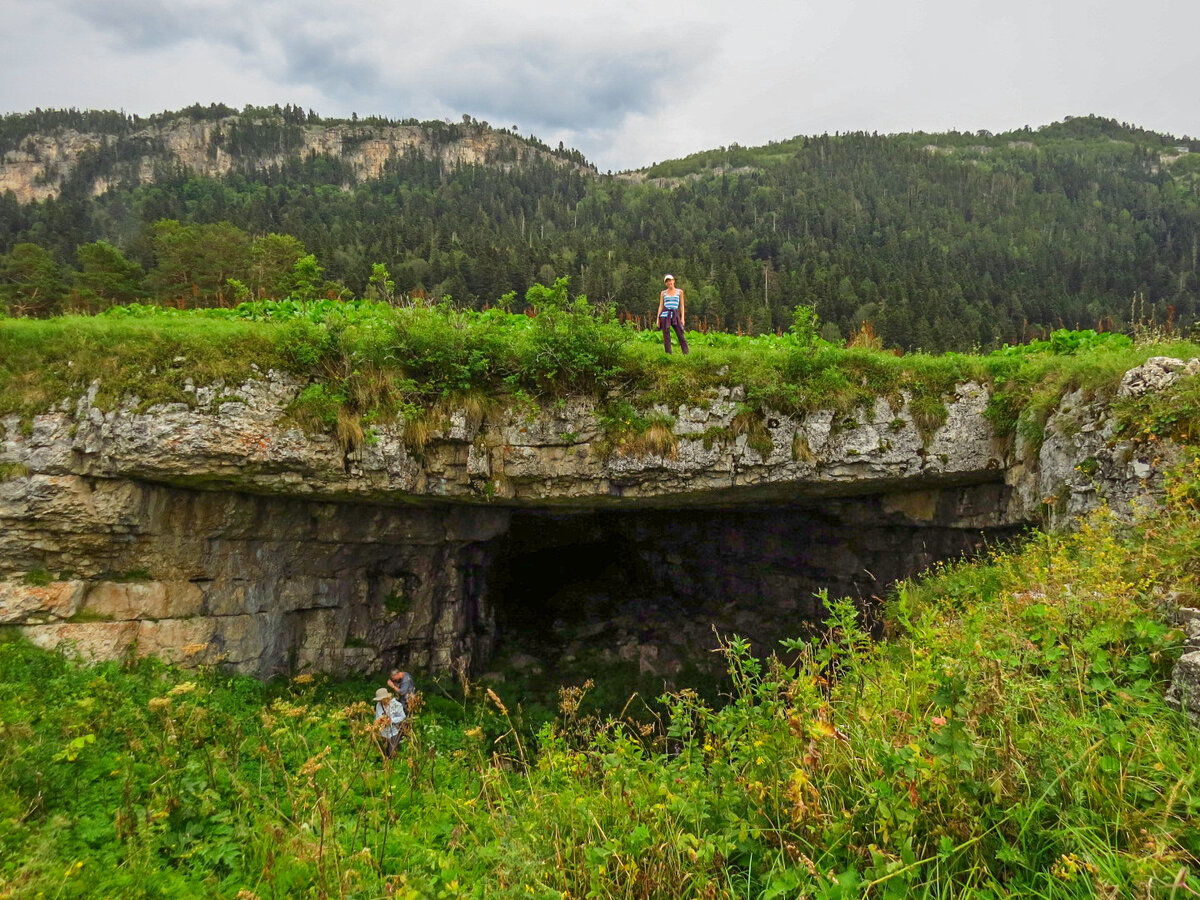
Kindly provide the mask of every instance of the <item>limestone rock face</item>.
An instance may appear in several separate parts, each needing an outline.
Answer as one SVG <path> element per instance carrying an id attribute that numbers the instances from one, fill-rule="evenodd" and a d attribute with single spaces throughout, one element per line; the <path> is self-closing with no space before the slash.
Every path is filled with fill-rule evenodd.
<path id="1" fill-rule="evenodd" d="M 1172 683 L 1165 698 L 1171 705 L 1187 713 L 1195 725 L 1200 726 L 1200 650 L 1194 650 L 1183 655 L 1176 664 L 1172 677 Z"/>
<path id="2" fill-rule="evenodd" d="M 131 651 L 187 664 L 219 663 L 263 675 L 308 668 L 340 673 L 362 671 L 383 661 L 402 661 L 420 669 L 446 669 L 457 661 L 467 665 L 490 650 L 491 614 L 483 584 L 484 546 L 506 527 L 506 510 L 460 506 L 446 509 L 344 505 L 219 492 L 197 492 L 131 481 L 36 475 L 3 482 L 0 503 L 0 625 L 14 626 L 40 647 L 70 646 L 86 657 L 111 660 Z"/>
<path id="3" fill-rule="evenodd" d="M 1000 480 L 1009 456 L 982 414 L 990 395 L 981 384 L 963 384 L 947 401 L 947 421 L 930 436 L 920 433 L 905 398 L 896 410 L 883 401 L 851 418 L 823 410 L 801 417 L 767 412 L 762 425 L 765 441 L 753 441 L 732 428 L 742 390 L 728 387 L 691 405 L 656 410 L 674 418 L 675 448 L 667 455 L 629 453 L 604 445 L 592 398 L 573 398 L 531 417 L 524 409 L 503 409 L 478 421 L 453 413 L 418 454 L 407 446 L 399 426 L 381 425 L 368 445 L 347 454 L 331 436 L 309 434 L 281 423 L 286 407 L 305 386 L 289 376 L 272 372 L 239 386 L 216 384 L 192 388 L 193 402 L 158 405 L 140 411 L 136 396 L 117 409 L 101 410 L 94 405 L 94 390 L 77 402 L 34 418 L 29 431 L 14 416 L 0 422 L 0 461 L 18 463 L 43 476 L 82 475 L 294 496 L 378 502 L 432 498 L 587 506 L 640 500 L 665 505 L 754 500 L 756 496 L 799 497 L 877 490 L 903 485 Z"/>
<path id="4" fill-rule="evenodd" d="M 1169 357 L 1152 357 L 1143 364 L 1126 372 L 1118 390 L 1118 397 L 1131 397 L 1166 389 L 1183 377 L 1200 373 L 1200 358 L 1187 361 Z"/>
<path id="5" fill-rule="evenodd" d="M 71 645 L 81 654 L 102 658 L 151 653 L 186 663 L 224 662 L 259 675 L 302 667 L 342 673 L 397 662 L 422 670 L 485 665 L 496 634 L 491 579 L 514 515 L 545 515 L 531 538 L 549 548 L 556 538 L 553 515 L 605 511 L 639 514 L 610 531 L 633 548 L 638 567 L 681 596 L 747 597 L 779 619 L 812 617 L 811 592 L 819 585 L 866 595 L 938 558 L 968 549 L 982 530 L 1011 529 L 1050 516 L 1059 522 L 1104 502 L 1128 516 L 1150 495 L 1171 450 L 1135 444 L 1121 435 L 1105 398 L 1069 394 L 1049 418 L 1041 445 L 997 437 L 987 416 L 988 386 L 966 382 L 945 398 L 945 423 L 923 432 L 907 395 L 846 416 L 822 409 L 802 416 L 767 411 L 750 427 L 737 417 L 744 390 L 732 384 L 677 407 L 652 410 L 673 422 L 671 440 L 652 453 L 603 430 L 594 399 L 578 396 L 539 410 L 499 406 L 483 414 L 452 411 L 419 450 L 407 446 L 401 428 L 383 424 L 363 447 L 348 452 L 329 436 L 309 435 L 287 424 L 284 412 L 305 384 L 272 371 L 240 385 L 191 385 L 189 402 L 143 407 L 137 396 L 110 410 L 98 407 L 94 390 L 22 423 L 14 415 L 0 421 L 0 471 L 15 473 L 0 481 L 0 627 L 18 628 L 41 646 Z M 1127 376 L 1128 391 L 1155 390 L 1200 368 L 1200 362 L 1152 360 Z M 656 511 L 679 511 L 667 529 L 647 518 Z M 638 649 L 639 666 L 659 665 Z"/>
<path id="6" fill-rule="evenodd" d="M 1200 726 L 1200 609 L 1186 607 L 1179 610 L 1177 617 L 1186 634 L 1185 652 L 1177 662 L 1172 675 L 1172 684 L 1166 696 L 1167 702 L 1176 708 L 1182 710 L 1188 714 L 1194 723 Z"/>
<path id="7" fill-rule="evenodd" d="M 121 182 L 152 183 L 157 169 L 180 167 L 203 177 L 220 178 L 248 164 L 261 170 L 280 165 L 291 159 L 306 159 L 315 155 L 338 159 L 349 165 L 357 182 L 382 176 L 389 161 L 408 155 L 440 160 L 447 167 L 490 164 L 506 170 L 530 155 L 561 165 L 576 165 L 537 148 L 509 133 L 469 127 L 464 135 L 448 142 L 421 125 L 297 125 L 295 146 L 273 153 L 265 152 L 252 158 L 232 154 L 222 136 L 246 121 L 238 115 L 218 120 L 196 121 L 181 119 L 149 126 L 134 134 L 120 137 L 64 129 L 31 135 L 0 158 L 0 193 L 11 190 L 22 204 L 58 196 L 64 181 L 84 158 L 100 149 L 106 140 L 122 147 L 122 161 L 112 170 L 94 178 L 91 194 L 98 196 Z"/>
<path id="8" fill-rule="evenodd" d="M 1126 519 L 1155 504 L 1164 471 L 1178 460 L 1179 448 L 1169 441 L 1145 443 L 1120 432 L 1117 418 L 1107 397 L 1088 397 L 1081 389 L 1067 393 L 1046 421 L 1041 446 L 1033 446 L 1028 439 L 1019 438 L 1006 478 L 1013 487 L 1016 505 L 1032 518 L 1040 504 L 1048 524 L 1059 527 L 1105 503 L 1118 515 Z M 1157 356 L 1125 373 L 1116 395 L 1120 398 L 1165 390 L 1183 377 L 1200 373 L 1200 359 L 1182 360 Z"/>

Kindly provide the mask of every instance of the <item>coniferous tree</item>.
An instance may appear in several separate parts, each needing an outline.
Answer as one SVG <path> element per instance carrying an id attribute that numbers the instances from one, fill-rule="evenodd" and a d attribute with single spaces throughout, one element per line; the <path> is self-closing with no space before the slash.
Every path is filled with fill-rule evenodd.
<path id="1" fill-rule="evenodd" d="M 0 259 L 0 302 L 9 314 L 21 316 L 44 316 L 56 312 L 66 293 L 66 282 L 58 265 L 47 250 L 33 243 L 18 243 L 10 253 Z"/>
<path id="2" fill-rule="evenodd" d="M 88 309 L 102 308 L 110 305 L 130 303 L 145 297 L 144 279 L 145 271 L 139 263 L 129 260 L 120 249 L 105 241 L 98 241 L 80 246 L 77 251 L 78 269 L 74 274 L 74 287 L 84 307 Z"/>

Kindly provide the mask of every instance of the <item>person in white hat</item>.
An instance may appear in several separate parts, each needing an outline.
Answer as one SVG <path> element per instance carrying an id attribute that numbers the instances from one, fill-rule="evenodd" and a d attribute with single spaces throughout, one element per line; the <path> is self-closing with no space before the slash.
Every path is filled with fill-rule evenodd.
<path id="1" fill-rule="evenodd" d="M 379 726 L 385 755 L 389 757 L 394 756 L 400 740 L 400 725 L 404 722 L 406 715 L 403 704 L 397 699 L 385 688 L 379 688 L 374 697 L 376 722 Z"/>
<path id="2" fill-rule="evenodd" d="M 664 276 L 665 289 L 660 292 L 660 299 L 658 307 L 658 323 L 663 333 L 664 349 L 667 354 L 672 354 L 670 334 L 672 327 L 678 338 L 682 354 L 689 354 L 689 349 L 684 332 L 686 324 L 686 308 L 684 292 L 676 287 L 674 275 L 668 274 Z"/>

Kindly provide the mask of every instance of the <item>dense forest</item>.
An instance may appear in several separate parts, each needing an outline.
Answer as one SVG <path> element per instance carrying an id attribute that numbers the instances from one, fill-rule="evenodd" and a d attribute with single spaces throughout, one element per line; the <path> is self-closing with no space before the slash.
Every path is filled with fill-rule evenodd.
<path id="1" fill-rule="evenodd" d="M 87 311 L 136 300 L 179 306 L 228 305 L 240 299 L 312 295 L 406 300 L 445 297 L 478 309 L 566 276 L 573 290 L 638 318 L 652 312 L 662 272 L 673 271 L 687 291 L 690 327 L 758 333 L 786 329 L 798 304 L 816 307 L 829 339 L 848 338 L 867 321 L 888 346 L 956 351 L 1028 339 L 1062 326 L 1121 330 L 1146 319 L 1188 328 L 1200 313 L 1200 145 L 1093 116 L 1002 134 L 848 134 L 799 137 L 757 148 L 730 146 L 619 175 L 598 174 L 577 151 L 534 142 L 540 153 L 453 167 L 434 151 L 395 156 L 378 179 L 359 180 L 343 153 L 385 126 L 416 125 L 436 147 L 473 134 L 516 133 L 465 118 L 461 124 L 373 119 L 327 120 L 295 106 L 235 110 L 216 104 L 143 119 L 112 112 L 40 111 L 0 118 L 0 150 L 6 158 L 33 146 L 31 137 L 70 130 L 102 135 L 101 144 L 64 173 L 58 196 L 22 205 L 11 192 L 0 198 L 0 302 L 15 316 Z M 163 128 L 199 121 L 217 124 L 207 152 L 226 152 L 240 163 L 222 178 L 200 177 L 157 151 Z M 294 153 L 306 128 L 340 128 L 343 154 Z M 126 177 L 133 161 L 155 160 L 151 181 Z"/>

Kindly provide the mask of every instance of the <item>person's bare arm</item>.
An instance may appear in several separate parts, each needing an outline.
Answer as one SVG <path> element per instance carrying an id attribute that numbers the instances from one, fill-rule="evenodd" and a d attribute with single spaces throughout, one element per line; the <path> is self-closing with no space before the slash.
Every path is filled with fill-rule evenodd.
<path id="1" fill-rule="evenodd" d="M 660 297 L 658 307 L 656 314 L 656 318 L 660 318 L 663 312 L 664 304 L 665 290 L 660 291 Z"/>
<path id="2" fill-rule="evenodd" d="M 681 327 L 686 327 L 686 305 L 684 292 L 681 288 L 679 293 L 680 303 L 679 309 L 680 313 L 680 321 Z"/>

